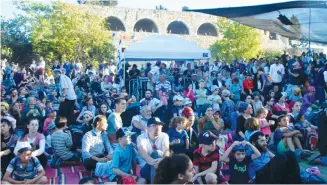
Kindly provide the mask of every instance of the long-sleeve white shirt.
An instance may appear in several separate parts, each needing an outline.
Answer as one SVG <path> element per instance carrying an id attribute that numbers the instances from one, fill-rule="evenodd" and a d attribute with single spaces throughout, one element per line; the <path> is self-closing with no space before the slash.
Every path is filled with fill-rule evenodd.
<path id="1" fill-rule="evenodd" d="M 269 74 L 272 79 L 273 82 L 276 83 L 280 83 L 282 80 L 283 74 L 285 74 L 285 69 L 283 65 L 281 64 L 274 64 L 272 65 L 271 65 Z M 278 74 L 278 72 L 279 70 L 281 74 Z"/>

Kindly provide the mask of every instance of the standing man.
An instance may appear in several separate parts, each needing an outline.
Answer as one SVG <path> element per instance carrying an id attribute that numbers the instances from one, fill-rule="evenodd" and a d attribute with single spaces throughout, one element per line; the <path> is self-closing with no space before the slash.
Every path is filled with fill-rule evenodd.
<path id="1" fill-rule="evenodd" d="M 155 90 L 155 85 L 159 80 L 160 71 L 161 61 L 157 61 L 156 64 L 151 70 L 148 74 L 148 78 L 149 78 L 147 85 L 147 89 L 149 89 L 153 91 Z"/>
<path id="2" fill-rule="evenodd" d="M 274 86 L 275 85 L 279 85 L 277 86 L 281 87 L 281 84 L 283 76 L 285 73 L 285 69 L 283 65 L 281 64 L 281 60 L 279 58 L 275 58 L 275 63 L 271 65 L 270 69 L 269 74 L 272 80 Z"/>
<path id="3" fill-rule="evenodd" d="M 59 116 L 68 118 L 67 119 L 68 123 L 69 126 L 75 122 L 74 117 L 74 109 L 75 101 L 77 97 L 74 90 L 74 87 L 70 78 L 64 74 L 61 73 L 63 72 L 59 69 L 58 69 L 53 70 L 53 71 L 55 78 L 59 80 L 60 96 L 59 100 L 60 102 L 59 112 Z"/>

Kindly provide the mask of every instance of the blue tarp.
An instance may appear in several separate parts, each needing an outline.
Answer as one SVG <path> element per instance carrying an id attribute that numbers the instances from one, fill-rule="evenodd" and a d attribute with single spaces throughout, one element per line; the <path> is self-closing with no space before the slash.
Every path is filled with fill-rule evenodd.
<path id="1" fill-rule="evenodd" d="M 287 37 L 287 38 L 314 42 L 327 44 L 327 1 L 289 1 L 291 2 L 286 2 L 270 4 L 251 6 L 206 9 L 190 10 L 189 11 L 199 12 L 224 17 L 245 25 L 272 32 Z M 279 20 L 278 18 L 281 14 L 291 21 L 292 25 L 286 25 Z"/>
<path id="2" fill-rule="evenodd" d="M 156 36 L 150 36 L 140 41 L 133 44 L 124 51 L 124 56 L 126 61 L 141 61 L 170 60 L 176 60 L 174 61 L 183 60 L 195 60 L 210 59 L 211 55 L 209 50 L 204 49 L 200 47 L 195 43 L 174 35 L 169 35 L 165 36 L 160 35 Z"/>

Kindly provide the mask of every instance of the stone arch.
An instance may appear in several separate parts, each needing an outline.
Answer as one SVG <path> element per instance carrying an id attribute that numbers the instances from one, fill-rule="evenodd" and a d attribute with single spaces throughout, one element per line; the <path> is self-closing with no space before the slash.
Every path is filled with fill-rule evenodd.
<path id="1" fill-rule="evenodd" d="M 141 19 L 136 22 L 133 30 L 136 32 L 147 32 L 158 33 L 158 28 L 156 24 L 153 20 L 146 18 L 142 19 Z"/>
<path id="2" fill-rule="evenodd" d="M 205 23 L 203 24 L 199 27 L 197 31 L 197 35 L 213 36 L 218 36 L 217 30 L 215 26 L 213 24 L 209 23 Z"/>
<path id="3" fill-rule="evenodd" d="M 111 16 L 107 18 L 106 21 L 107 25 L 111 31 L 126 31 L 125 27 L 123 23 L 119 18 L 112 16 Z"/>
<path id="4" fill-rule="evenodd" d="M 189 35 L 189 29 L 184 22 L 180 21 L 174 21 L 170 23 L 167 28 L 167 33 L 176 34 Z"/>

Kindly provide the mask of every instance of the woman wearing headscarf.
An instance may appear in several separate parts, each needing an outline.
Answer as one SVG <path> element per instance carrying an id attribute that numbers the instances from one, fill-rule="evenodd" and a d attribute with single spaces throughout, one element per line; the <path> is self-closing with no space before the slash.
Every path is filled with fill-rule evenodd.
<path id="1" fill-rule="evenodd" d="M 241 102 L 239 106 L 239 111 L 241 114 L 237 119 L 237 124 L 235 140 L 243 140 L 245 136 L 245 131 L 246 131 L 245 127 L 245 123 L 247 119 L 251 118 L 251 114 L 253 113 L 253 109 L 251 105 L 245 102 Z"/>

